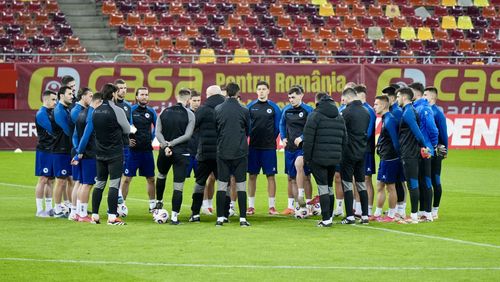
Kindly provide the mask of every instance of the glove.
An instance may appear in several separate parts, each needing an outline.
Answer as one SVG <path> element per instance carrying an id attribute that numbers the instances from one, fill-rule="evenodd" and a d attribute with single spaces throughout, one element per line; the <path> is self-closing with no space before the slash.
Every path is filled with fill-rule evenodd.
<path id="1" fill-rule="evenodd" d="M 421 156 L 423 159 L 427 159 L 431 158 L 431 155 L 428 148 L 426 147 L 422 147 L 420 151 Z"/>
<path id="2" fill-rule="evenodd" d="M 435 149 L 436 153 L 436 155 L 441 157 L 446 158 L 447 156 L 447 148 L 442 144 L 438 144 Z"/>

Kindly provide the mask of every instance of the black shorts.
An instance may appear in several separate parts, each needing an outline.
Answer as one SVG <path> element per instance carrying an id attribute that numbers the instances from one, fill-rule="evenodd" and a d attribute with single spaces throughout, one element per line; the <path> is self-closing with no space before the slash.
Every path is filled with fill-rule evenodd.
<path id="1" fill-rule="evenodd" d="M 210 160 L 198 161 L 197 169 L 195 173 L 196 178 L 196 182 L 198 185 L 205 186 L 207 180 L 211 173 L 213 173 L 216 179 L 218 177 L 217 162 L 216 160 L 212 159 Z"/>
<path id="2" fill-rule="evenodd" d="M 175 183 L 184 183 L 186 176 L 186 169 L 189 162 L 189 156 L 177 153 L 173 153 L 172 155 L 167 157 L 162 150 L 160 150 L 157 161 L 157 167 L 160 174 L 167 175 L 171 167 L 173 166 L 174 180 Z"/>
<path id="3" fill-rule="evenodd" d="M 217 180 L 224 182 L 229 182 L 230 176 L 234 175 L 236 183 L 246 182 L 246 177 L 248 164 L 248 160 L 246 156 L 242 158 L 233 160 L 228 160 L 218 159 L 217 163 L 218 175 Z"/>
<path id="4" fill-rule="evenodd" d="M 344 159 L 341 165 L 341 176 L 343 181 L 352 182 L 352 181 L 353 175 L 355 180 L 355 181 L 360 183 L 365 181 L 365 170 L 364 157 L 363 159 L 357 160 Z"/>
<path id="5" fill-rule="evenodd" d="M 433 178 L 437 176 L 440 176 L 441 174 L 442 165 L 443 157 L 439 156 L 433 156 L 431 160 L 431 174 Z"/>
<path id="6" fill-rule="evenodd" d="M 334 174 L 335 174 L 335 166 L 320 166 L 313 162 L 311 162 L 308 164 L 314 177 L 317 184 L 318 185 L 326 185 L 330 187 L 332 186 Z"/>
<path id="7" fill-rule="evenodd" d="M 96 176 L 98 181 L 107 181 L 108 177 L 108 175 L 110 180 L 116 179 L 120 179 L 122 175 L 123 169 L 123 156 L 119 156 L 119 157 L 109 160 L 99 160 L 99 158 L 96 162 L 96 168 L 97 172 Z"/>
<path id="8" fill-rule="evenodd" d="M 408 185 L 408 188 L 412 189 L 414 188 L 418 188 L 419 168 L 419 159 L 402 159 L 402 161 L 405 177 L 407 181 Z"/>

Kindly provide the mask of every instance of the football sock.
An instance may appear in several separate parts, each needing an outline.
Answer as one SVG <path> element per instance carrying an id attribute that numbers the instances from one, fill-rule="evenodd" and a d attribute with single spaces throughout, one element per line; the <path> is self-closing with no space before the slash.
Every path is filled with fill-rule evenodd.
<path id="1" fill-rule="evenodd" d="M 209 207 L 208 200 L 203 200 L 202 205 L 203 208 L 208 208 Z"/>
<path id="2" fill-rule="evenodd" d="M 156 200 L 152 199 L 150 199 L 149 202 L 149 208 L 151 209 L 155 208 L 156 204 Z"/>
<path id="3" fill-rule="evenodd" d="M 427 194 L 426 197 L 426 207 L 425 211 L 428 213 L 430 213 L 432 210 L 432 202 L 433 192 L 432 188 L 428 188 L 430 189 L 426 189 L 425 193 Z"/>
<path id="4" fill-rule="evenodd" d="M 269 197 L 268 200 L 268 204 L 269 208 L 271 208 L 275 207 L 275 197 Z"/>
<path id="5" fill-rule="evenodd" d="M 329 196 L 330 200 L 329 213 L 329 218 L 332 218 L 333 216 L 334 207 L 335 203 L 335 199 L 333 194 L 332 194 L 330 195 Z"/>
<path id="6" fill-rule="evenodd" d="M 117 213 L 118 192 L 118 188 L 114 187 L 110 187 L 108 191 L 108 200 L 107 198 L 108 204 L 108 209 L 110 214 L 116 215 Z"/>
<path id="7" fill-rule="evenodd" d="M 403 184 L 400 182 L 396 182 L 395 185 L 397 196 L 397 201 L 399 202 L 403 202 L 405 197 L 405 193 L 404 191 Z"/>
<path id="8" fill-rule="evenodd" d="M 361 202 L 357 202 L 356 200 L 355 205 L 355 214 L 359 214 L 358 215 L 362 213 L 362 211 Z"/>
<path id="9" fill-rule="evenodd" d="M 162 178 L 157 178 L 156 183 L 156 199 L 160 201 L 164 199 L 163 198 L 165 187 L 166 180 L 165 178 L 161 179 Z"/>
<path id="10" fill-rule="evenodd" d="M 118 197 L 119 197 L 123 198 L 122 189 L 120 186 L 118 193 Z"/>
<path id="11" fill-rule="evenodd" d="M 364 190 L 358 192 L 360 197 L 360 204 L 363 217 L 364 216 L 368 217 L 368 194 L 366 190 Z"/>
<path id="12" fill-rule="evenodd" d="M 226 218 L 222 217 L 217 217 L 217 221 L 220 222 L 224 222 L 224 219 Z"/>
<path id="13" fill-rule="evenodd" d="M 230 204 L 230 208 L 234 208 L 236 204 L 236 201 L 231 201 Z"/>
<path id="14" fill-rule="evenodd" d="M 247 206 L 246 208 L 247 199 L 246 201 L 247 195 L 248 194 L 244 191 L 239 191 L 237 192 L 238 198 L 238 203 L 240 215 L 240 220 L 241 222 L 241 218 L 246 218 L 246 214 Z"/>
<path id="15" fill-rule="evenodd" d="M 178 212 L 172 211 L 172 215 L 171 220 L 174 221 L 178 221 Z"/>
<path id="16" fill-rule="evenodd" d="M 336 202 L 336 213 L 341 214 L 339 213 L 343 213 L 343 206 L 342 206 L 344 199 L 337 199 Z"/>
<path id="17" fill-rule="evenodd" d="M 254 208 L 255 206 L 255 197 L 248 197 L 248 202 L 249 208 Z"/>
<path id="18" fill-rule="evenodd" d="M 388 216 L 388 217 L 393 218 L 395 217 L 396 209 L 389 209 Z"/>
<path id="19" fill-rule="evenodd" d="M 203 193 L 193 193 L 192 198 L 193 200 L 191 208 L 193 216 L 194 215 L 199 215 L 200 211 L 200 207 L 202 206 L 203 198 Z"/>
<path id="20" fill-rule="evenodd" d="M 71 205 L 71 209 L 70 214 L 73 216 L 77 214 L 77 206 Z"/>
<path id="21" fill-rule="evenodd" d="M 418 221 L 418 217 L 417 213 L 411 213 L 411 219 L 414 221 Z"/>
<path id="22" fill-rule="evenodd" d="M 225 206 L 226 196 L 226 192 L 224 191 L 217 191 L 216 196 L 216 209 L 217 217 L 219 218 L 223 218 L 225 214 L 224 210 Z"/>
<path id="23" fill-rule="evenodd" d="M 351 189 L 350 191 L 348 191 L 344 192 L 344 196 L 345 204 L 346 214 L 348 217 L 353 215 L 353 193 Z"/>
<path id="24" fill-rule="evenodd" d="M 419 211 L 424 211 L 426 210 L 427 194 L 425 190 L 426 189 L 423 184 L 419 184 L 419 197 L 420 201 L 419 202 L 420 206 L 419 207 Z"/>
<path id="25" fill-rule="evenodd" d="M 288 208 L 293 209 L 294 207 L 294 198 L 288 198 Z"/>
<path id="26" fill-rule="evenodd" d="M 418 210 L 418 202 L 420 198 L 419 195 L 419 189 L 417 188 L 413 189 L 409 189 L 410 198 L 411 202 L 411 213 L 412 213 L 416 214 Z"/>
<path id="27" fill-rule="evenodd" d="M 38 213 L 42 211 L 43 211 L 43 199 L 37 198 L 36 197 L 36 201 L 37 213 Z"/>
<path id="28" fill-rule="evenodd" d="M 305 191 L 304 188 L 298 188 L 298 196 L 299 198 L 303 198 L 304 196 Z"/>
<path id="29" fill-rule="evenodd" d="M 230 193 L 226 193 L 226 195 L 224 207 L 224 216 L 227 218 L 229 218 L 229 212 L 231 200 L 229 194 Z M 246 214 L 246 209 L 245 212 Z"/>
<path id="30" fill-rule="evenodd" d="M 87 215 L 88 207 L 88 203 L 81 203 L 80 216 L 82 217 L 86 217 Z"/>
<path id="31" fill-rule="evenodd" d="M 213 199 L 206 200 L 208 201 L 208 208 L 213 208 Z"/>
<path id="32" fill-rule="evenodd" d="M 52 209 L 52 198 L 45 198 L 45 210 L 48 211 Z"/>
<path id="33" fill-rule="evenodd" d="M 377 217 L 381 216 L 382 212 L 382 208 L 379 208 L 377 207 L 374 214 L 372 214 L 376 217 Z"/>
<path id="34" fill-rule="evenodd" d="M 320 203 L 321 207 L 326 207 L 321 209 L 322 220 L 325 221 L 329 220 L 331 216 L 330 215 L 330 209 L 329 207 L 331 206 L 330 201 L 330 195 L 326 194 L 322 195 L 320 195 Z"/>
<path id="35" fill-rule="evenodd" d="M 434 189 L 434 198 L 433 207 L 439 207 L 440 202 L 442 194 L 442 188 L 440 183 L 438 186 L 437 184 L 435 188 Z"/>
<path id="36" fill-rule="evenodd" d="M 178 190 L 173 190 L 172 203 L 172 211 L 177 212 L 177 213 L 181 211 L 180 210 L 183 198 L 183 194 L 182 191 Z"/>
<path id="37" fill-rule="evenodd" d="M 94 214 L 98 214 L 99 210 L 99 207 L 101 203 L 102 197 L 103 189 L 93 189 L 92 196 L 92 213 Z"/>
<path id="38" fill-rule="evenodd" d="M 108 216 L 108 222 L 112 222 L 116 220 L 116 214 L 112 213 L 109 213 Z M 118 197 L 118 193 L 116 193 L 116 200 Z"/>
<path id="39" fill-rule="evenodd" d="M 368 205 L 368 214 L 369 216 L 372 215 L 373 206 L 372 205 Z"/>
<path id="40" fill-rule="evenodd" d="M 71 202 L 69 200 L 65 200 L 64 203 L 65 206 L 70 207 L 71 207 Z"/>

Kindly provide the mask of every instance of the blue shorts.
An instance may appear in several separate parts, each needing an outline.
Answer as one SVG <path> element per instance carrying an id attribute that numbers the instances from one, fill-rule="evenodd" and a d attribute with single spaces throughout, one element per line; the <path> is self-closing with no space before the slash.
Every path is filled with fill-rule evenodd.
<path id="1" fill-rule="evenodd" d="M 376 170 L 375 157 L 373 153 L 366 152 L 365 155 L 365 176 L 371 176 L 371 175 L 376 173 Z"/>
<path id="2" fill-rule="evenodd" d="M 52 154 L 48 152 L 44 152 L 36 150 L 36 155 L 35 172 L 35 176 L 39 176 L 54 177 L 53 165 Z"/>
<path id="3" fill-rule="evenodd" d="M 198 163 L 195 156 L 194 155 L 190 155 L 189 160 L 189 162 L 187 166 L 186 173 L 186 178 L 190 178 L 191 176 L 191 171 L 195 171 L 194 172 L 196 178 L 196 173 L 198 169 Z"/>
<path id="4" fill-rule="evenodd" d="M 154 177 L 155 175 L 154 171 L 155 171 L 153 152 L 151 151 L 142 152 L 130 151 L 127 161 L 125 163 L 124 175 L 128 177 L 135 177 L 136 175 L 137 169 L 139 169 L 139 176 L 150 177 Z"/>
<path id="5" fill-rule="evenodd" d="M 272 149 L 256 149 L 250 147 L 248 157 L 248 173 L 253 174 L 259 174 L 261 169 L 265 175 L 275 175 L 277 172 L 277 157 L 276 150 Z"/>
<path id="6" fill-rule="evenodd" d="M 72 175 L 71 156 L 70 154 L 52 154 L 54 172 L 54 176 L 57 177 L 65 177 L 70 176 Z"/>
<path id="7" fill-rule="evenodd" d="M 80 183 L 82 184 L 86 184 L 91 185 L 95 184 L 96 180 L 97 169 L 96 168 L 96 159 L 94 159 L 90 158 L 90 159 L 85 158 L 80 161 L 81 169 L 81 176 Z"/>
<path id="8" fill-rule="evenodd" d="M 72 165 L 72 172 L 73 180 L 76 181 L 81 181 L 81 169 L 82 171 L 81 164 L 81 159 L 79 163 L 77 164 L 79 165 Z"/>
<path id="9" fill-rule="evenodd" d="M 341 171 L 341 165 L 339 164 L 335 166 L 335 170 L 336 174 L 337 172 L 340 173 Z"/>
<path id="10" fill-rule="evenodd" d="M 123 149 L 123 167 L 124 169 L 123 174 L 125 174 L 125 170 L 127 167 L 129 159 L 130 153 L 130 147 L 128 146 L 124 146 Z"/>
<path id="11" fill-rule="evenodd" d="M 302 156 L 303 156 L 303 151 L 304 150 L 301 149 L 294 151 L 286 151 L 285 149 L 285 172 L 290 178 L 295 179 L 297 173 L 296 168 L 294 164 L 297 157 Z M 308 166 L 304 164 L 304 171 L 305 175 L 309 175 L 310 174 L 310 170 Z"/>
<path id="12" fill-rule="evenodd" d="M 387 160 L 381 160 L 380 162 L 379 169 L 377 177 L 377 180 L 382 182 L 385 183 L 390 183 L 390 184 L 404 181 L 404 173 L 401 160 L 398 157 L 397 159 Z"/>

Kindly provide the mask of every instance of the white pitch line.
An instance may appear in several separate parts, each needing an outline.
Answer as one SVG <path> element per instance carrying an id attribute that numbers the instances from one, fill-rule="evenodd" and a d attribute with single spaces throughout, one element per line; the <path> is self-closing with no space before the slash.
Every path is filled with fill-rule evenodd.
<path id="1" fill-rule="evenodd" d="M 469 241 L 438 236 L 429 235 L 407 232 L 384 228 L 368 226 L 363 226 L 355 225 L 356 227 L 370 229 L 387 232 L 404 235 L 409 236 L 426 238 L 451 242 L 468 245 L 492 248 L 496 249 L 500 249 L 500 246 L 498 245 L 483 243 Z M 7 183 L 0 182 L 0 185 L 13 187 L 20 188 L 34 188 L 34 186 L 23 185 Z M 135 198 L 128 198 L 131 200 L 142 201 L 146 202 L 147 200 Z M 187 206 L 186 204 L 182 206 Z"/>
<path id="2" fill-rule="evenodd" d="M 315 266 L 293 265 L 235 265 L 213 264 L 192 264 L 170 263 L 148 262 L 118 261 L 113 261 L 99 260 L 95 261 L 89 260 L 74 260 L 52 259 L 15 258 L 0 258 L 0 261 L 53 263 L 80 264 L 92 264 L 107 265 L 111 264 L 118 265 L 149 266 L 175 267 L 192 268 L 220 268 L 229 269 L 233 268 L 248 269 L 293 269 L 320 270 L 380 270 L 387 271 L 410 270 L 414 270 L 419 271 L 423 270 L 464 271 L 476 270 L 481 271 L 489 270 L 494 271 L 499 271 L 500 267 L 456 267 L 452 266 L 446 267 L 428 267 L 420 266 L 398 267 L 376 266 Z"/>

